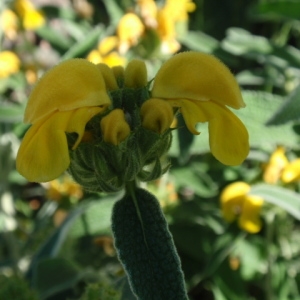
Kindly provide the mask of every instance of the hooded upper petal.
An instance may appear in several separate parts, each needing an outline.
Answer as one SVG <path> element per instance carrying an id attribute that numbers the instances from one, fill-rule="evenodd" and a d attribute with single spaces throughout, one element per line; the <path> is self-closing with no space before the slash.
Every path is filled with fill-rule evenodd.
<path id="1" fill-rule="evenodd" d="M 155 77 L 152 92 L 152 97 L 166 99 L 185 99 L 201 101 L 207 101 L 211 100 L 222 105 L 227 105 L 237 109 L 245 106 L 241 94 L 239 87 L 234 77 L 230 71 L 223 63 L 213 56 L 208 54 L 190 51 L 192 52 L 183 52 L 175 55 L 164 63 Z"/>
<path id="2" fill-rule="evenodd" d="M 160 99 L 151 98 L 142 104 L 140 112 L 142 120 L 142 126 L 146 128 L 159 134 L 163 133 L 170 128 L 174 118 L 173 108 L 168 102 Z"/>
<path id="3" fill-rule="evenodd" d="M 46 182 L 54 179 L 63 173 L 68 167 L 70 163 L 68 144 L 65 132 L 75 132 L 79 135 L 73 148 L 76 147 L 81 140 L 83 135 L 86 123 L 95 115 L 101 112 L 104 108 L 96 107 L 86 107 L 75 110 L 53 113 L 48 117 L 38 121 L 29 128 L 25 135 L 18 152 L 16 163 L 17 168 L 20 173 L 21 174 L 30 181 L 37 182 Z"/>
<path id="4" fill-rule="evenodd" d="M 30 96 L 25 112 L 24 121 L 27 123 L 34 123 L 45 117 L 49 116 L 55 111 L 65 111 L 72 110 L 83 107 L 98 106 L 107 106 L 111 102 L 107 93 L 104 80 L 100 70 L 97 66 L 84 59 L 71 59 L 57 65 L 45 74 L 37 83 Z"/>
<path id="5" fill-rule="evenodd" d="M 118 145 L 126 139 L 130 133 L 130 127 L 128 123 L 126 121 L 124 111 L 121 109 L 113 109 L 109 114 L 102 118 L 100 124 L 103 137 L 103 140 L 107 143 L 109 143 L 116 146 Z"/>

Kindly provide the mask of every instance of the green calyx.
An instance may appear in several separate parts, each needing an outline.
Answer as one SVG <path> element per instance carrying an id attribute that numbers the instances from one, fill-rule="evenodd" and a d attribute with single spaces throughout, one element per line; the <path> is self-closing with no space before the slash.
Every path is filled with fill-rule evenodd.
<path id="1" fill-rule="evenodd" d="M 68 140 L 70 147 L 70 154 L 71 162 L 68 170 L 75 180 L 87 190 L 97 192 L 115 192 L 123 189 L 127 182 L 135 180 L 146 181 L 150 181 L 158 178 L 168 170 L 169 166 L 165 159 L 165 154 L 171 146 L 171 128 L 160 134 L 156 132 L 143 127 L 140 111 L 144 102 L 150 98 L 148 86 L 141 88 L 129 88 L 125 87 L 110 92 L 110 96 L 112 100 L 112 106 L 104 113 L 96 116 L 90 120 L 86 127 L 86 132 L 88 132 L 90 137 L 87 141 L 82 141 L 75 150 L 71 150 L 71 146 L 75 143 L 76 135 L 72 134 L 68 134 Z M 117 129 L 116 122 L 108 123 L 105 134 L 100 125 L 103 119 L 110 116 L 112 112 L 121 109 L 124 113 L 124 117 L 125 127 L 129 128 L 127 137 L 117 144 L 110 142 L 110 140 L 116 141 L 119 133 L 117 130 L 122 130 L 122 122 Z M 105 137 L 108 135 L 115 135 L 112 139 Z"/>

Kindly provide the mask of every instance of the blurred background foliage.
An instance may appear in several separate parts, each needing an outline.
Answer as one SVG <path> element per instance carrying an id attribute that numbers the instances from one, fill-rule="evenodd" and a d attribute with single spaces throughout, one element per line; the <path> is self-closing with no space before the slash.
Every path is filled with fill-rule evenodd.
<path id="1" fill-rule="evenodd" d="M 28 183 L 15 169 L 15 156 L 21 140 L 28 127 L 22 121 L 26 101 L 33 85 L 44 72 L 62 60 L 77 57 L 86 58 L 95 63 L 104 62 L 110 66 L 125 65 L 132 57 L 146 60 L 150 80 L 163 62 L 176 52 L 189 50 L 202 51 L 217 56 L 231 69 L 240 84 L 247 107 L 236 112 L 249 130 L 251 150 L 245 162 L 239 166 L 224 166 L 213 158 L 208 149 L 208 134 L 204 124 L 199 124 L 200 136 L 192 137 L 179 117 L 170 154 L 172 166 L 170 173 L 147 186 L 160 200 L 181 258 L 190 299 L 241 300 L 299 299 L 300 279 L 300 52 L 300 0 L 222 0 L 168 0 L 164 1 L 136 0 L 1 0 L 0 7 L 0 207 L 0 300 L 18 299 L 22 300 L 107 299 L 134 299 L 125 275 L 115 253 L 110 226 L 111 208 L 120 195 L 87 194 L 66 175 L 46 184 Z"/>

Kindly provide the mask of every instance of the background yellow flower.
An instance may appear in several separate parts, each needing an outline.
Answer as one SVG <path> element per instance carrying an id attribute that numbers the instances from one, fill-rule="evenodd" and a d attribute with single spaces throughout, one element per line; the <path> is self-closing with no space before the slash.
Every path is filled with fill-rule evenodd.
<path id="1" fill-rule="evenodd" d="M 16 73 L 19 71 L 21 62 L 20 61 L 20 60 L 16 54 L 10 51 L 4 51 L 0 52 L 0 78 L 6 78 L 12 74 Z"/>
<path id="2" fill-rule="evenodd" d="M 45 19 L 44 15 L 41 11 L 36 9 L 32 3 L 28 0 L 16 0 L 14 4 L 16 11 L 19 15 L 21 18 L 23 27 L 28 30 L 33 30 L 38 28 L 44 25 L 45 23 Z"/>
<path id="3" fill-rule="evenodd" d="M 257 196 L 249 195 L 250 187 L 247 183 L 243 182 L 234 182 L 236 183 L 229 184 L 222 192 L 220 196 L 221 206 L 222 212 L 224 219 L 228 222 L 232 222 L 238 220 L 239 227 L 246 231 L 250 233 L 256 233 L 260 231 L 262 227 L 262 223 L 259 216 L 264 201 L 261 197 Z"/>

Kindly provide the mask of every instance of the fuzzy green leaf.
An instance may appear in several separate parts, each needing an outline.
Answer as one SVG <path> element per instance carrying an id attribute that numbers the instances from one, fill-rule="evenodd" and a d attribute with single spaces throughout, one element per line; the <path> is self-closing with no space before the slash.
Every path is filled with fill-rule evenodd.
<path id="1" fill-rule="evenodd" d="M 261 2 L 259 3 L 254 7 L 253 14 L 256 18 L 258 17 L 264 19 L 276 20 L 287 19 L 295 19 L 299 20 L 300 18 L 300 2 L 296 0 L 286 0 L 282 1 L 277 1 Z"/>
<path id="2" fill-rule="evenodd" d="M 264 184 L 259 184 L 251 186 L 251 194 L 260 196 L 267 202 L 271 203 L 280 207 L 285 210 L 298 220 L 300 220 L 300 194 L 282 187 L 272 185 Z"/>
<path id="3" fill-rule="evenodd" d="M 119 201 L 115 205 L 113 209 L 112 222 L 112 228 L 115 240 L 115 244 L 119 258 L 123 265 L 129 278 L 130 285 L 133 291 L 140 300 L 164 300 L 168 299 L 179 300 L 184 300 L 188 299 L 185 290 L 183 274 L 181 270 L 180 261 L 175 248 L 172 237 L 168 229 L 167 223 L 156 198 L 148 192 L 142 189 L 137 189 L 130 195 L 126 195 Z"/>
<path id="4" fill-rule="evenodd" d="M 279 108 L 271 117 L 267 122 L 267 125 L 277 125 L 284 124 L 290 121 L 296 121 L 300 120 L 300 85 L 287 97 L 287 98 L 284 102 Z"/>

